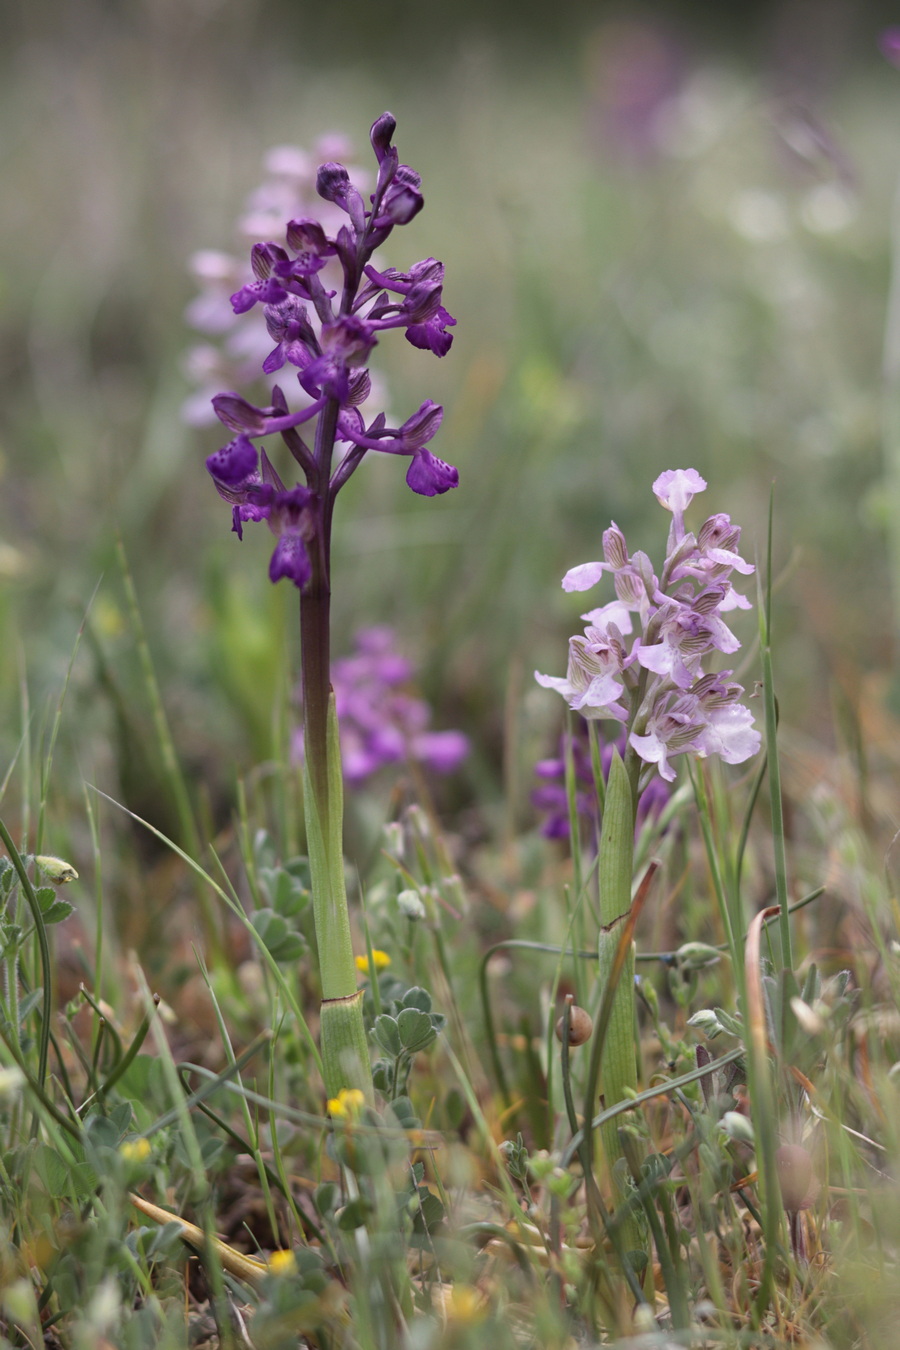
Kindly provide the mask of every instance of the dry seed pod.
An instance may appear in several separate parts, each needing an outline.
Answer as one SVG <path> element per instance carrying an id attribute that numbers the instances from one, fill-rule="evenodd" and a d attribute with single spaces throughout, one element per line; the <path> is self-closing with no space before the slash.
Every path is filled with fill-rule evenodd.
<path id="1" fill-rule="evenodd" d="M 569 1010 L 569 1035 L 568 1040 L 570 1046 L 580 1046 L 590 1039 L 593 1029 L 593 1022 L 591 1016 L 583 1009 L 572 1003 Z M 555 1029 L 557 1038 L 562 1042 L 564 1034 L 565 1022 L 565 1016 L 558 1018 Z"/>

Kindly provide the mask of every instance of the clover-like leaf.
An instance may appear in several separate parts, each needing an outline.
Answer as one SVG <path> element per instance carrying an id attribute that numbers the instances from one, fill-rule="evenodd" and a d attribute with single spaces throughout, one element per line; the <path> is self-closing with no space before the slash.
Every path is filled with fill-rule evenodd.
<path id="1" fill-rule="evenodd" d="M 399 1028 L 398 1021 L 388 1014 L 381 1014 L 375 1021 L 373 1028 L 373 1036 L 380 1047 L 393 1057 L 399 1056 L 404 1047 Z"/>
<path id="2" fill-rule="evenodd" d="M 398 1015 L 396 1023 L 403 1048 L 409 1052 L 414 1052 L 422 1050 L 432 1043 L 437 1036 L 429 1014 L 412 1007 L 406 1007 Z"/>
<path id="3" fill-rule="evenodd" d="M 403 1008 L 413 1008 L 425 1013 L 430 1013 L 432 1006 L 432 999 L 428 991 L 423 988 L 416 986 L 407 990 L 401 1001 Z"/>

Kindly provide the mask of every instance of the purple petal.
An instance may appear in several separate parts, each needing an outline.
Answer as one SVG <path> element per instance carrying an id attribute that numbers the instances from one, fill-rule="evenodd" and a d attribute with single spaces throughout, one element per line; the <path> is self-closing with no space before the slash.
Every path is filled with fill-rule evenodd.
<path id="1" fill-rule="evenodd" d="M 214 411 L 221 422 L 231 429 L 243 434 L 262 435 L 266 430 L 266 414 L 236 393 L 232 392 L 225 392 L 215 396 L 212 400 Z"/>
<path id="2" fill-rule="evenodd" d="M 350 185 L 348 170 L 340 163 L 328 162 L 320 166 L 317 171 L 316 188 L 318 195 L 341 206 L 345 206 L 346 195 Z"/>
<path id="3" fill-rule="evenodd" d="M 415 492 L 429 497 L 442 494 L 458 485 L 459 477 L 457 469 L 434 456 L 427 450 L 421 449 L 416 452 L 406 476 L 407 485 Z"/>
<path id="4" fill-rule="evenodd" d="M 370 141 L 379 164 L 384 158 L 391 146 L 392 138 L 396 128 L 396 120 L 390 112 L 386 111 L 373 123 L 370 129 Z"/>
<path id="5" fill-rule="evenodd" d="M 416 737 L 412 744 L 412 752 L 414 757 L 436 772 L 447 773 L 454 771 L 469 754 L 470 746 L 469 740 L 463 733 L 456 731 L 425 732 Z"/>
<path id="6" fill-rule="evenodd" d="M 562 582 L 562 588 L 567 592 L 587 590 L 596 584 L 600 579 L 607 565 L 602 562 L 598 561 L 579 565 L 569 570 L 565 575 Z"/>
<path id="7" fill-rule="evenodd" d="M 690 468 L 685 470 L 668 470 L 659 475 L 652 485 L 652 489 L 660 503 L 664 508 L 678 514 L 683 513 L 687 508 L 694 495 L 705 490 L 708 484 L 695 469 Z"/>
<path id="8" fill-rule="evenodd" d="M 427 399 L 420 407 L 399 429 L 399 435 L 402 440 L 407 453 L 419 450 L 435 436 L 441 425 L 443 417 L 443 407 Z"/>
<path id="9" fill-rule="evenodd" d="M 430 350 L 439 357 L 446 355 L 452 345 L 453 335 L 444 330 L 449 326 L 455 326 L 456 321 L 441 305 L 435 315 L 424 322 L 408 325 L 405 336 L 409 342 L 418 349 Z"/>
<path id="10" fill-rule="evenodd" d="M 288 578 L 301 590 L 311 576 L 311 564 L 302 538 L 297 533 L 285 533 L 279 538 L 272 555 L 269 568 L 269 578 L 274 583 L 283 578 Z"/>
<path id="11" fill-rule="evenodd" d="M 277 304 L 287 299 L 288 292 L 272 277 L 247 284 L 229 298 L 235 314 L 242 314 L 253 308 L 256 303 Z"/>
<path id="12" fill-rule="evenodd" d="M 235 439 L 206 458 L 206 467 L 214 480 L 233 491 L 240 489 L 256 474 L 258 466 L 258 453 L 256 448 L 246 436 L 242 434 Z"/>
<path id="13" fill-rule="evenodd" d="M 391 193 L 383 206 L 381 220 L 385 219 L 394 224 L 402 224 L 409 223 L 422 208 L 424 204 L 423 196 L 414 189 L 404 186 Z"/>

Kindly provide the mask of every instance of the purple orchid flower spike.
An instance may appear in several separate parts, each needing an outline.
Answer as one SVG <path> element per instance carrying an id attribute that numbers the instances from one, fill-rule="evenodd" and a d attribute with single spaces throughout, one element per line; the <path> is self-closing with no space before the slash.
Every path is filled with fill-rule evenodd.
<path id="1" fill-rule="evenodd" d="M 370 450 L 411 458 L 405 481 L 415 493 L 432 498 L 458 486 L 458 471 L 425 448 L 440 426 L 443 410 L 429 399 L 398 428 L 387 428 L 383 415 L 365 422 L 358 410 L 371 391 L 368 361 L 383 332 L 400 328 L 413 346 L 443 357 L 452 345 L 453 318 L 442 304 L 444 267 L 437 259 L 427 258 L 403 271 L 375 268 L 369 260 L 396 227 L 409 223 L 424 206 L 419 175 L 401 162 L 391 141 L 397 124 L 389 112 L 372 124 L 370 139 L 378 166 L 375 188 L 367 200 L 345 166 L 332 160 L 319 166 L 315 189 L 342 221 L 336 229 L 308 215 L 285 220 L 283 242 L 272 239 L 254 244 L 251 253 L 252 278 L 230 296 L 235 315 L 263 305 L 267 330 L 275 345 L 261 364 L 265 375 L 288 368 L 295 370 L 300 406 L 292 410 L 280 391 L 270 407 L 256 407 L 235 391 L 218 394 L 212 400 L 215 414 L 238 438 L 209 458 L 207 465 L 218 491 L 233 505 L 233 526 L 240 538 L 243 523 L 265 519 L 280 537 L 269 573 L 273 581 L 285 577 L 302 589 L 314 583 L 317 558 L 326 558 L 334 497 Z M 264 490 L 251 442 L 278 433 L 305 475 L 307 496 L 301 501 L 297 489 Z M 308 444 L 299 429 L 316 422 L 314 445 Z M 341 284 L 330 289 L 327 279 L 335 265 L 342 274 Z M 337 443 L 345 446 L 341 461 L 333 468 Z"/>

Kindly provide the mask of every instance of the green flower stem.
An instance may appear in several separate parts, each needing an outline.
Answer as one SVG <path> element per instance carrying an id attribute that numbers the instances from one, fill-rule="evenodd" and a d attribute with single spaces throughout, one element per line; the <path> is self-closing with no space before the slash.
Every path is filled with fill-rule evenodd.
<path id="1" fill-rule="evenodd" d="M 321 520 L 310 550 L 312 575 L 301 596 L 300 612 L 304 734 L 304 804 L 322 995 L 320 1037 L 326 1093 L 331 1098 L 343 1088 L 359 1088 L 370 1098 L 373 1090 L 366 1034 L 362 1014 L 362 997 L 357 985 L 343 864 L 343 791 L 337 715 L 330 680 L 330 542 L 333 501 L 329 480 L 338 406 L 333 400 L 318 419 L 316 457 L 319 480 L 315 485 L 321 504 Z"/>
<path id="2" fill-rule="evenodd" d="M 635 813 L 633 791 L 625 765 L 618 753 L 614 752 L 607 781 L 599 857 L 600 912 L 602 925 L 598 946 L 599 963 L 598 976 L 602 988 L 613 978 L 621 932 L 621 921 L 631 912 Z M 619 973 L 603 1047 L 600 1078 L 604 1107 L 609 1109 L 637 1090 L 637 1077 L 634 1035 L 634 956 L 631 944 Z M 620 1200 L 625 1198 L 616 1180 L 617 1162 L 624 1157 L 616 1122 L 601 1127 L 601 1138 L 608 1169 L 618 1191 Z M 643 1250 L 644 1242 L 636 1216 L 625 1217 L 622 1227 L 622 1245 L 626 1252 Z M 584 1116 L 591 1120 L 595 1109 L 596 1073 L 590 1072 Z"/>
<path id="3" fill-rule="evenodd" d="M 307 738 L 304 774 L 306 821 L 313 904 L 323 1002 L 320 1017 L 320 1035 L 326 1093 L 334 1098 L 342 1088 L 359 1088 L 370 1098 L 372 1091 L 371 1071 L 362 1010 L 362 993 L 358 989 L 344 877 L 342 841 L 342 782 L 337 718 L 333 693 L 328 702 L 324 785 L 311 751 L 311 738 Z"/>

